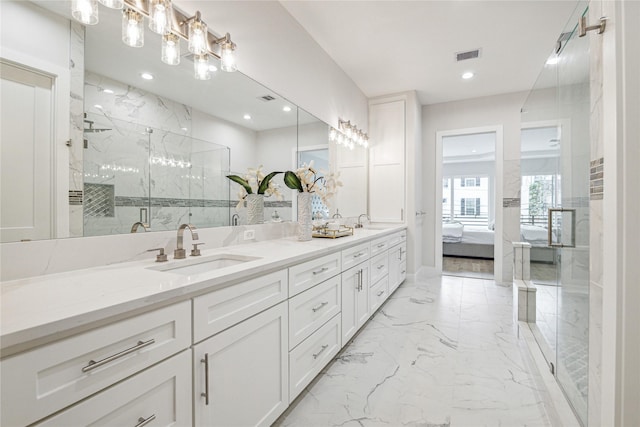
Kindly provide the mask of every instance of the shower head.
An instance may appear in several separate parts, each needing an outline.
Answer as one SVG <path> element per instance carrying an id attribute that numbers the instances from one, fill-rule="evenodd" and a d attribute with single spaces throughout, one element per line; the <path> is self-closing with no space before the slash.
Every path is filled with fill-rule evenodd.
<path id="1" fill-rule="evenodd" d="M 84 122 L 89 124 L 88 128 L 84 128 L 82 132 L 89 133 L 99 133 L 112 130 L 113 129 L 105 128 L 94 128 L 93 126 L 94 122 L 90 120 L 84 119 Z"/>

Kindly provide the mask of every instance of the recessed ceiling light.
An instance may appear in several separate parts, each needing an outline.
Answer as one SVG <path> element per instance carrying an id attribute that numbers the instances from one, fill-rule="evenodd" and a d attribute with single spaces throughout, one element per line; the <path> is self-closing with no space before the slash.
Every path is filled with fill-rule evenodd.
<path id="1" fill-rule="evenodd" d="M 474 77 L 474 73 L 472 72 L 466 72 L 462 74 L 462 78 L 465 79 L 470 79 Z"/>
<path id="2" fill-rule="evenodd" d="M 109 94 L 113 94 L 114 92 L 113 90 L 109 89 L 103 89 L 103 92 Z"/>
<path id="3" fill-rule="evenodd" d="M 546 65 L 555 65 L 559 63 L 559 57 L 557 56 L 552 56 L 548 58 L 546 62 Z"/>
<path id="4" fill-rule="evenodd" d="M 209 65 L 209 71 L 212 72 L 216 72 L 218 70 L 216 66 L 214 65 Z"/>
<path id="5" fill-rule="evenodd" d="M 242 117 L 246 120 L 250 120 L 251 118 L 252 117 L 248 114 L 246 114 Z"/>
<path id="6" fill-rule="evenodd" d="M 141 74 L 141 77 L 146 80 L 153 80 L 154 78 L 155 77 L 151 74 L 146 72 Z"/>
<path id="7" fill-rule="evenodd" d="M 291 107 L 287 105 L 283 107 L 283 111 L 285 112 L 289 112 L 291 111 Z"/>
<path id="8" fill-rule="evenodd" d="M 98 109 L 102 109 L 103 108 L 102 105 L 97 104 L 93 106 L 95 107 L 94 108 Z"/>

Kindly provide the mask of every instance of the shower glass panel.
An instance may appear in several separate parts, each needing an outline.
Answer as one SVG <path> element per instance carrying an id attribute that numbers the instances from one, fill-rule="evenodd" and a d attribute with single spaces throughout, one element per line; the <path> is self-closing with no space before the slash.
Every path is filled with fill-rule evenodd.
<path id="1" fill-rule="evenodd" d="M 229 172 L 230 151 L 228 147 L 146 126 L 110 118 L 95 114 L 87 114 L 85 126 L 84 179 L 85 198 L 84 221 L 84 235 L 89 236 L 128 233 L 135 222 L 143 222 L 151 231 L 176 230 L 181 223 L 191 223 L 201 228 L 229 225 L 230 198 L 228 181 L 225 177 Z"/>
<path id="2" fill-rule="evenodd" d="M 587 12 L 586 3 L 580 3 L 559 39 L 561 45 L 554 56 L 558 62 L 546 64 L 522 110 L 522 188 L 521 235 L 532 244 L 531 261 L 531 282 L 536 288 L 536 316 L 527 320 L 535 337 L 570 404 L 583 425 L 587 425 L 588 379 L 589 252 L 589 186 L 590 158 L 589 125 L 590 107 L 589 84 L 589 50 L 588 37 L 582 38 L 577 37 L 577 23 L 580 17 Z"/>

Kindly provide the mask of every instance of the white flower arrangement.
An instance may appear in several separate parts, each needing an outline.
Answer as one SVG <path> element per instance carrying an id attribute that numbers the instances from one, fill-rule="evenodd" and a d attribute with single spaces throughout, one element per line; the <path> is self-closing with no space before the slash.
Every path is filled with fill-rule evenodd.
<path id="1" fill-rule="evenodd" d="M 227 178 L 241 185 L 238 194 L 239 201 L 236 207 L 237 210 L 241 209 L 244 205 L 245 198 L 249 194 L 260 194 L 266 197 L 275 196 L 277 200 L 283 200 L 283 196 L 280 192 L 279 186 L 271 179 L 282 172 L 272 172 L 266 175 L 262 170 L 263 166 L 261 165 L 257 168 L 249 168 L 243 177 L 236 175 L 228 175 Z"/>
<path id="2" fill-rule="evenodd" d="M 319 171 L 323 174 L 319 176 L 313 166 L 313 160 L 307 165 L 306 163 L 295 171 L 289 171 L 285 172 L 284 182 L 289 188 L 303 192 L 314 193 L 318 195 L 326 206 L 331 206 L 332 199 L 337 194 L 338 188 L 343 185 L 339 178 L 340 172 Z"/>

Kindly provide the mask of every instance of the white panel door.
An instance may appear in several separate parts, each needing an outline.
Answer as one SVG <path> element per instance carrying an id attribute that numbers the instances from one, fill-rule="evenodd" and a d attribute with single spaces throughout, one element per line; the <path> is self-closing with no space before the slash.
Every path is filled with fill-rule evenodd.
<path id="1" fill-rule="evenodd" d="M 0 121 L 1 125 L 0 136 L 0 192 L 1 198 L 0 211 L 0 242 L 7 242 L 25 240 L 46 239 L 52 237 L 52 174 L 53 133 L 52 124 L 52 78 L 2 62 L 0 66 Z"/>
<path id="2" fill-rule="evenodd" d="M 370 105 L 370 129 L 371 133 L 369 197 L 370 214 L 372 221 L 389 222 L 404 222 L 405 180 L 405 101 L 401 100 Z"/>

